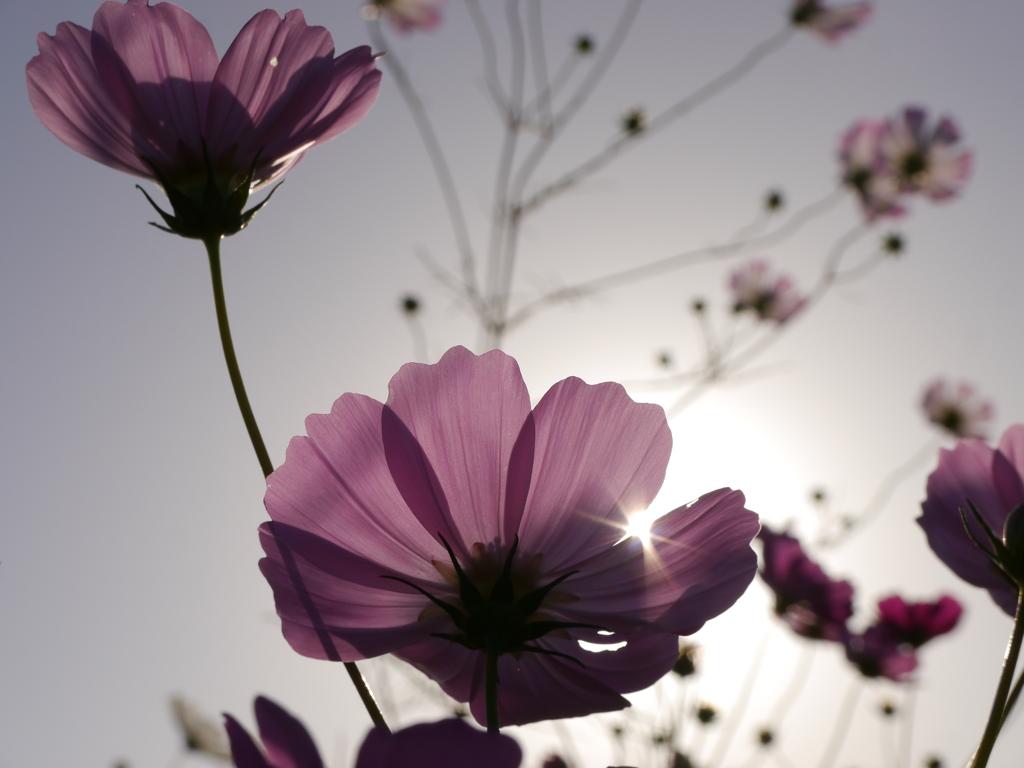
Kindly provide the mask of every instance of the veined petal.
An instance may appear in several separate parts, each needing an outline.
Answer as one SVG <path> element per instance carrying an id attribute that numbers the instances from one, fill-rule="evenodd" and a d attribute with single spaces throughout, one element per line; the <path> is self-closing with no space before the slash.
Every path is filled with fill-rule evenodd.
<path id="1" fill-rule="evenodd" d="M 671 448 L 671 435 L 662 409 L 656 405 L 634 403 L 619 384 L 607 383 L 591 386 L 574 377 L 554 384 L 535 408 L 536 444 L 530 494 L 519 531 L 527 552 L 544 552 L 545 568 L 551 571 L 565 570 L 612 545 L 623 536 L 630 513 L 647 508 L 663 482 Z"/>
<path id="2" fill-rule="evenodd" d="M 323 764 L 317 749 L 310 735 L 302 723 L 279 705 L 263 696 L 259 696 L 255 701 L 254 707 L 261 740 L 266 750 L 270 761 L 275 768 L 323 768 Z"/>
<path id="3" fill-rule="evenodd" d="M 69 22 L 59 24 L 54 37 L 41 32 L 37 38 L 40 54 L 32 59 L 25 70 L 30 101 L 36 116 L 59 139 L 73 149 L 90 158 L 121 171 L 146 178 L 153 178 L 153 173 L 139 158 L 128 122 L 110 96 L 93 62 L 91 31 Z"/>
<path id="4" fill-rule="evenodd" d="M 469 548 L 477 542 L 506 551 L 511 544 L 507 534 L 518 528 L 520 510 L 506 509 L 507 475 L 513 449 L 530 412 L 529 395 L 515 360 L 496 349 L 478 357 L 458 346 L 448 351 L 436 365 L 407 364 L 391 379 L 387 405 L 415 438 L 436 477 L 449 509 L 453 539 L 448 540 L 460 557 L 468 556 Z M 392 475 L 418 477 L 422 471 L 410 453 L 392 461 Z M 436 517 L 437 512 L 426 503 L 412 512 Z M 400 430 L 385 423 L 385 441 Z"/>
<path id="5" fill-rule="evenodd" d="M 202 171 L 202 133 L 210 85 L 217 68 L 218 59 L 212 40 L 204 27 L 183 9 L 166 2 L 150 7 L 145 0 L 131 0 L 127 4 L 110 0 L 101 5 L 94 18 L 92 51 L 97 70 L 113 100 L 131 124 L 140 156 L 147 157 L 168 177 L 178 177 L 194 170 Z"/>
<path id="6" fill-rule="evenodd" d="M 236 768 L 275 768 L 269 762 L 252 737 L 231 715 L 225 714 L 225 728 L 230 742 L 232 762 Z"/>
<path id="7" fill-rule="evenodd" d="M 391 734 L 380 728 L 371 729 L 359 751 L 355 768 L 463 768 L 518 768 L 522 758 L 522 752 L 517 742 L 505 734 L 491 734 L 477 730 L 461 719 L 451 719 L 432 723 L 420 723 Z"/>

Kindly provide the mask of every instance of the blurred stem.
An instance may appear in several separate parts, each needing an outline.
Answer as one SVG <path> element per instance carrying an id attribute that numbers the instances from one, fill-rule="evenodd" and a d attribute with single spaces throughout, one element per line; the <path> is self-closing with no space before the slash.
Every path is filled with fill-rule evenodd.
<path id="1" fill-rule="evenodd" d="M 849 731 L 855 706 L 863 686 L 860 678 L 853 678 L 840 711 L 832 736 L 820 763 L 818 768 L 831 768 L 835 761 L 843 742 Z"/>
<path id="2" fill-rule="evenodd" d="M 493 650 L 487 649 L 486 654 L 485 689 L 487 729 L 489 733 L 499 733 L 497 692 L 498 674 L 498 662 L 499 654 Z"/>
<path id="3" fill-rule="evenodd" d="M 273 472 L 274 468 L 266 448 L 247 396 L 235 353 L 229 325 L 223 286 L 220 253 L 220 237 L 203 240 L 209 259 L 218 327 L 228 372 L 240 411 L 263 474 L 266 478 Z M 344 662 L 345 667 L 364 705 L 374 724 L 390 732 L 381 712 L 355 663 Z"/>
<path id="4" fill-rule="evenodd" d="M 1012 631 L 1004 659 L 1003 669 L 988 721 L 980 743 L 969 768 L 985 768 L 1010 706 L 1008 696 L 1020 649 L 1024 628 L 1024 624 L 1021 620 L 1024 601 L 1024 591 L 1019 591 L 1017 608 Z"/>
<path id="5" fill-rule="evenodd" d="M 220 236 L 204 240 L 209 260 L 219 333 L 231 382 L 240 411 L 251 442 L 265 477 L 269 476 L 274 469 L 257 424 L 245 390 L 233 345 L 228 319 L 224 293 L 220 257 Z"/>

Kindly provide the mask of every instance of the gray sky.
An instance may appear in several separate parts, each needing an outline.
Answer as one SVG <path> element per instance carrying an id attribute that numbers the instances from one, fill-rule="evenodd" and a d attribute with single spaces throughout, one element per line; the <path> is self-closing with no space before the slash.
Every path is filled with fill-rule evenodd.
<path id="1" fill-rule="evenodd" d="M 281 638 L 268 587 L 256 569 L 264 484 L 234 404 L 218 342 L 202 246 L 147 227 L 154 215 L 129 178 L 78 155 L 55 139 L 31 114 L 23 67 L 36 52 L 35 35 L 67 19 L 89 27 L 96 5 L 82 0 L 0 0 L 0 96 L 6 151 L 0 207 L 0 375 L 3 502 L 0 513 L 0 768 L 109 765 L 122 757 L 138 768 L 166 766 L 177 746 L 165 703 L 170 692 L 184 693 L 212 713 L 228 710 L 250 723 L 252 697 L 264 692 L 305 719 L 332 765 L 345 766 L 368 725 L 342 669 L 295 656 Z M 1022 5 L 1011 0 L 879 0 L 872 22 L 836 46 L 801 33 L 733 88 L 539 211 L 524 227 L 515 290 L 525 296 L 723 240 L 755 218 L 764 191 L 781 187 L 792 211 L 828 195 L 837 184 L 836 140 L 858 117 L 884 117 L 911 103 L 955 117 L 975 155 L 975 172 L 960 199 L 938 205 L 916 198 L 902 229 L 910 249 L 854 285 L 832 292 L 758 360 L 764 375 L 727 383 L 673 419 L 675 449 L 667 483 L 655 506 L 663 512 L 723 484 L 742 489 L 765 520 L 814 532 L 808 490 L 822 483 L 845 509 L 861 508 L 885 476 L 933 439 L 916 406 L 923 387 L 937 373 L 970 378 L 998 405 L 994 436 L 1024 416 L 1020 332 L 1024 322 L 1020 219 L 1024 124 Z M 308 413 L 323 412 L 346 390 L 384 398 L 389 377 L 417 354 L 397 302 L 407 290 L 422 296 L 430 360 L 454 344 L 477 345 L 476 327 L 416 260 L 419 250 L 454 268 L 452 237 L 419 137 L 387 74 L 378 103 L 361 125 L 307 157 L 249 229 L 223 243 L 226 290 L 240 363 L 272 457 L 278 462 Z M 932 555 L 914 522 L 931 458 L 896 491 L 879 521 L 826 558 L 826 570 L 856 582 L 859 619 L 869 622 L 876 600 L 895 591 L 920 600 L 951 591 L 968 608 L 960 631 L 922 650 L 912 766 L 934 751 L 956 765 L 979 739 L 1011 623 L 984 593 L 957 581 Z M 629 382 L 633 397 L 671 405 L 681 392 L 643 384 L 661 375 L 654 356 L 668 348 L 685 367 L 701 350 L 689 303 L 703 296 L 715 321 L 724 322 L 730 260 L 680 271 L 540 313 L 506 341 L 535 398 L 564 376 Z M 637 105 L 656 113 L 729 67 L 783 24 L 787 2 L 648 0 L 611 72 L 536 178 L 547 181 L 606 145 L 624 112 Z M 501 129 L 480 74 L 479 50 L 462 2 L 452 0 L 438 31 L 390 39 L 390 49 L 412 73 L 448 152 L 476 244 L 484 244 Z M 764 628 L 770 601 L 756 582 L 734 611 L 708 626 L 699 696 L 728 709 Z M 799 766 L 817 763 L 851 676 L 836 648 L 823 648 L 803 698 L 786 719 L 779 746 Z M 759 253 L 810 286 L 834 241 L 859 221 L 849 196 L 790 240 Z M 605 41 L 618 4 L 562 0 L 545 4 L 548 56 L 554 69 L 579 31 Z M 840 765 L 890 765 L 876 705 L 903 694 L 892 685 L 866 685 Z M 729 764 L 745 760 L 753 725 L 765 721 L 799 649 L 777 630 Z M 209 28 L 220 52 L 262 4 L 254 0 L 195 0 L 184 7 Z M 357 3 L 316 1 L 303 7 L 309 22 L 330 28 L 339 51 L 368 42 Z M 1024 748 L 1024 723 L 1009 724 L 992 765 L 1008 765 Z M 528 738 L 534 765 L 551 739 L 550 726 L 538 726 Z M 587 765 L 607 765 L 608 746 L 590 737 Z M 855 263 L 890 226 L 885 222 L 850 252 Z M 370 662 L 370 678 L 402 676 Z"/>

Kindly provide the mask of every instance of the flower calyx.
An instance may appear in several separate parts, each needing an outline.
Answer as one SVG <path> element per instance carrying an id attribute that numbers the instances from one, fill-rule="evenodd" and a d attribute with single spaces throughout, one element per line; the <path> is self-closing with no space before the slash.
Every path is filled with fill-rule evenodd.
<path id="1" fill-rule="evenodd" d="M 174 212 L 170 214 L 161 209 L 141 186 L 136 185 L 164 221 L 166 226 L 153 222 L 149 223 L 162 231 L 206 242 L 235 234 L 247 226 L 255 214 L 266 204 L 283 181 L 273 187 L 267 197 L 247 210 L 245 208 L 254 179 L 259 156 L 254 159 L 245 178 L 233 189 L 224 189 L 219 183 L 204 140 L 203 149 L 205 172 L 205 181 L 199 194 L 188 194 L 169 182 L 157 166 L 147 160 L 170 202 Z"/>
<path id="2" fill-rule="evenodd" d="M 458 631 L 454 633 L 434 633 L 433 636 L 457 643 L 472 651 L 480 651 L 497 656 L 509 653 L 517 654 L 527 652 L 558 656 L 582 665 L 578 658 L 557 651 L 527 644 L 559 629 L 582 628 L 602 630 L 601 626 L 585 623 L 538 619 L 534 618 L 548 594 L 557 586 L 579 571 L 571 571 L 517 598 L 514 590 L 512 567 L 519 544 L 518 535 L 514 540 L 499 576 L 486 596 L 466 573 L 447 541 L 438 534 L 448 553 L 458 579 L 460 606 L 436 597 L 417 585 L 403 578 L 387 575 L 382 577 L 406 584 L 422 594 L 447 613 Z"/>
<path id="3" fill-rule="evenodd" d="M 1002 538 L 998 537 L 989 524 L 968 498 L 966 502 L 975 521 L 980 525 L 988 542 L 988 546 L 981 542 L 968 523 L 968 516 L 962 507 L 960 511 L 961 518 L 968 535 L 974 543 L 983 551 L 990 561 L 1021 589 L 1024 589 L 1024 503 L 1018 505 L 1007 515 Z"/>

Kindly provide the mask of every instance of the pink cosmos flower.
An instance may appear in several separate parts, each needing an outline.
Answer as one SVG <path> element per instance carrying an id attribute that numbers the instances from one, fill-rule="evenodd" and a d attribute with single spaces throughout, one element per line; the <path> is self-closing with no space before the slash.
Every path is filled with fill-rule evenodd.
<path id="1" fill-rule="evenodd" d="M 518 768 L 521 762 L 521 749 L 515 740 L 503 734 L 489 734 L 476 730 L 461 720 L 452 719 L 431 723 L 421 723 L 391 734 L 379 728 L 372 729 L 361 746 L 354 768 L 476 768 L 487 765 L 496 768 Z M 225 714 L 225 725 L 231 744 L 232 759 L 236 768 L 323 768 L 323 762 L 311 737 L 303 724 L 281 706 L 261 695 L 255 700 L 254 709 L 265 753 L 244 728 L 230 715 Z"/>
<path id="2" fill-rule="evenodd" d="M 895 118 L 888 121 L 881 142 L 881 151 L 898 178 L 901 191 L 923 193 L 932 200 L 943 200 L 955 195 L 971 173 L 972 154 L 960 146 L 959 130 L 950 118 L 942 118 L 935 126 L 930 126 L 924 108 L 907 107 Z"/>
<path id="3" fill-rule="evenodd" d="M 800 294 L 788 276 L 775 277 L 766 261 L 762 260 L 754 260 L 732 272 L 730 279 L 730 285 L 733 296 L 733 308 L 735 312 L 751 311 L 761 320 L 771 320 L 781 325 L 802 309 L 807 299 Z"/>
<path id="4" fill-rule="evenodd" d="M 824 6 L 820 0 L 796 0 L 790 14 L 791 22 L 795 26 L 804 26 L 830 42 L 835 42 L 867 21 L 873 9 L 870 2 L 858 2 L 831 8 Z"/>
<path id="5" fill-rule="evenodd" d="M 851 188 L 857 195 L 866 219 L 870 223 L 881 217 L 889 216 L 894 217 L 902 216 L 906 211 L 899 202 L 900 186 L 898 179 L 882 152 L 882 140 L 886 130 L 886 123 L 872 120 L 861 120 L 852 126 L 841 138 L 839 155 L 842 172 L 842 182 Z"/>
<path id="6" fill-rule="evenodd" d="M 927 480 L 927 498 L 922 504 L 922 515 L 916 520 L 924 530 L 930 546 L 937 556 L 963 580 L 988 590 L 994 601 L 1012 617 L 1015 613 L 1019 591 L 1015 582 L 994 564 L 966 532 L 960 510 L 978 541 L 988 543 L 983 528 L 973 517 L 972 505 L 997 535 L 1001 534 L 1010 511 L 1024 501 L 1024 423 L 1007 428 L 995 450 L 975 439 L 961 439 L 953 450 L 940 450 L 938 467 Z"/>
<path id="7" fill-rule="evenodd" d="M 988 435 L 988 427 L 994 416 L 994 411 L 991 401 L 980 399 L 971 383 L 963 381 L 954 384 L 945 378 L 936 378 L 925 390 L 921 405 L 929 421 L 941 427 L 956 437 L 986 439 Z"/>
<path id="8" fill-rule="evenodd" d="M 895 595 L 879 601 L 878 608 L 879 617 L 876 624 L 898 643 L 918 648 L 934 638 L 952 631 L 957 625 L 962 614 L 962 606 L 957 600 L 947 595 L 942 596 L 934 602 L 906 602 L 901 596 Z"/>
<path id="9" fill-rule="evenodd" d="M 906 682 L 911 674 L 918 666 L 918 658 L 911 647 L 894 639 L 884 628 L 878 625 L 872 625 L 862 634 L 844 633 L 841 639 L 847 657 L 865 677 L 873 678 L 882 677 L 898 682 Z"/>
<path id="10" fill-rule="evenodd" d="M 434 365 L 406 364 L 391 381 L 386 404 L 355 394 L 342 395 L 328 415 L 311 415 L 306 422 L 308 437 L 293 438 L 283 465 L 269 478 L 266 505 L 272 521 L 261 526 L 262 570 L 271 585 L 286 639 L 297 652 L 315 658 L 350 661 L 392 652 L 417 667 L 485 722 L 487 659 L 497 657 L 497 718 L 504 726 L 628 707 L 622 693 L 643 689 L 671 670 L 678 654 L 678 635 L 690 634 L 731 605 L 747 587 L 757 566 L 749 544 L 759 528 L 756 515 L 744 509 L 743 494 L 723 488 L 659 518 L 651 528 L 649 544 L 623 536 L 631 513 L 645 509 L 661 487 L 671 447 L 671 435 L 661 407 L 633 402 L 618 384 L 588 385 L 573 377 L 555 384 L 533 409 L 516 361 L 496 349 L 479 357 L 457 346 Z M 599 652 L 582 647 L 579 641 L 612 646 Z"/>
<path id="11" fill-rule="evenodd" d="M 372 21 L 382 13 L 399 33 L 406 33 L 418 29 L 431 29 L 435 27 L 441 22 L 440 8 L 446 0 L 375 0 L 364 7 L 364 16 Z"/>
<path id="12" fill-rule="evenodd" d="M 368 47 L 357 48 L 335 58 L 332 38 L 324 27 L 308 27 L 300 10 L 289 11 L 283 19 L 270 9 L 259 12 L 245 25 L 220 62 L 208 31 L 184 10 L 166 1 L 150 7 L 146 0 L 109 1 L 96 10 L 91 31 L 70 22 L 59 24 L 55 35 L 38 34 L 39 53 L 25 68 L 29 95 L 36 116 L 61 141 L 82 154 L 118 170 L 155 181 L 165 188 L 178 217 L 167 225 L 176 231 L 206 226 L 240 229 L 247 221 L 241 211 L 251 190 L 277 179 L 299 161 L 307 150 L 332 138 L 361 120 L 376 99 L 380 76 Z"/>
<path id="13" fill-rule="evenodd" d="M 761 577 L 775 594 L 776 599 L 775 612 L 798 634 L 807 638 L 840 641 L 846 633 L 846 623 L 853 613 L 852 601 L 854 590 L 850 582 L 833 580 L 826 575 L 821 568 L 807 556 L 798 540 L 787 533 L 777 533 L 763 525 L 758 537 L 763 543 Z"/>

